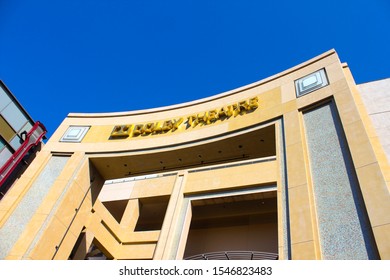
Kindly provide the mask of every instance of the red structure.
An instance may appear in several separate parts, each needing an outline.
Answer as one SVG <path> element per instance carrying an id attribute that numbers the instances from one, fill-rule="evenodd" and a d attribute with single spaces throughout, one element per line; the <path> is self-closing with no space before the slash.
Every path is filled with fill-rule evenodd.
<path id="1" fill-rule="evenodd" d="M 42 123 L 36 122 L 33 127 L 28 133 L 24 141 L 21 146 L 17 149 L 13 155 L 5 164 L 5 165 L 0 168 L 0 191 L 2 188 L 3 184 L 9 177 L 16 168 L 18 166 L 25 156 L 27 156 L 31 149 L 36 146 L 40 144 L 46 133 L 46 129 Z"/>
<path id="2" fill-rule="evenodd" d="M 47 131 L 43 124 L 34 120 L 25 109 L 4 83 L 0 79 L 0 199 L 2 199 L 7 192 L 26 169 L 35 157 L 36 153 L 40 150 L 42 141 L 45 137 Z"/>

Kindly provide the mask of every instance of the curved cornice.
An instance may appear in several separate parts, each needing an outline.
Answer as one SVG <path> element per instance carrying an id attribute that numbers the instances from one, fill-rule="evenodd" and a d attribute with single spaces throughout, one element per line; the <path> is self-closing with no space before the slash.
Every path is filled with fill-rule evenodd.
<path id="1" fill-rule="evenodd" d="M 158 113 L 168 111 L 180 109 L 206 103 L 230 96 L 270 82 L 280 78 L 316 62 L 327 57 L 336 53 L 334 49 L 328 51 L 309 60 L 289 69 L 264 79 L 232 90 L 208 97 L 188 102 L 167 106 L 155 108 L 138 110 L 121 112 L 103 113 L 69 113 L 67 117 L 70 118 L 103 118 L 131 116 L 154 113 Z"/>

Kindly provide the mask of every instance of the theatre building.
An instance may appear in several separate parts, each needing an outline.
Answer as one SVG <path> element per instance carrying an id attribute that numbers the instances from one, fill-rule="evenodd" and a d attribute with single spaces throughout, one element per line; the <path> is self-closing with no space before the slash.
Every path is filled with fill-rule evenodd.
<path id="1" fill-rule="evenodd" d="M 340 62 L 336 52 L 331 50 L 295 67 L 255 83 L 210 97 L 172 106 L 128 112 L 90 114 L 72 113 L 67 116 L 26 171 L 0 202 L 0 259 L 148 259 L 153 260 L 268 259 L 390 259 L 390 171 L 389 162 L 390 150 L 389 133 L 390 79 L 356 85 L 347 64 Z"/>

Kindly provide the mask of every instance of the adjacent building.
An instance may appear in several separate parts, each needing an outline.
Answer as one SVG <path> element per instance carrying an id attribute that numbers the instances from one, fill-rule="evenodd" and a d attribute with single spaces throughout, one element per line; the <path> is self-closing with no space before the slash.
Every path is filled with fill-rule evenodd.
<path id="1" fill-rule="evenodd" d="M 34 121 L 3 82 L 0 79 L 0 201 L 12 184 L 16 181 L 31 162 L 35 156 L 36 152 L 40 149 L 42 141 L 46 133 L 45 127 L 39 122 Z"/>
<path id="2" fill-rule="evenodd" d="M 295 67 L 255 83 L 211 97 L 172 106 L 136 111 L 99 114 L 69 114 L 43 148 L 31 165 L 0 202 L 0 259 L 148 259 L 152 260 L 268 259 L 292 260 L 303 259 L 390 259 L 390 202 L 389 129 L 390 79 L 360 85 L 356 85 L 347 64 L 340 62 L 336 52 L 331 50 Z"/>

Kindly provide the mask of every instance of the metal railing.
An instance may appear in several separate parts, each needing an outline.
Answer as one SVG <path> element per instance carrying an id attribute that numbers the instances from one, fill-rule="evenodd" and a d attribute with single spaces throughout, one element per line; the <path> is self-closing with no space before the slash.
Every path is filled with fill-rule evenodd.
<path id="1" fill-rule="evenodd" d="M 23 159 L 25 155 L 29 152 L 31 148 L 38 145 L 41 141 L 47 132 L 45 126 L 39 122 L 36 122 L 31 130 L 27 133 L 25 141 L 22 144 L 0 169 L 0 188 Z"/>
<path id="2" fill-rule="evenodd" d="M 185 260 L 277 260 L 278 258 L 278 254 L 274 253 L 254 251 L 222 251 L 218 252 L 210 252 L 196 255 L 185 258 Z"/>

